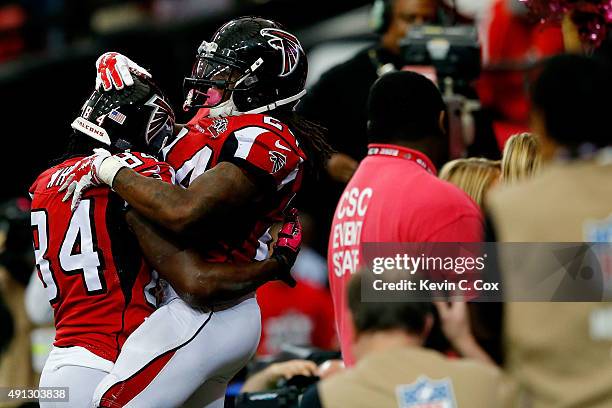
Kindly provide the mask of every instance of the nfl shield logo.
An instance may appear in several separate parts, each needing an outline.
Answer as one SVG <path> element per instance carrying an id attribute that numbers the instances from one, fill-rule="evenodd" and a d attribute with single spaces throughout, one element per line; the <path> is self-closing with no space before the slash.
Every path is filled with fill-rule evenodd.
<path id="1" fill-rule="evenodd" d="M 396 388 L 399 408 L 457 408 L 451 380 L 447 378 L 439 380 L 432 380 L 424 376 L 420 376 L 415 383 L 407 385 L 401 385 Z"/>
<path id="2" fill-rule="evenodd" d="M 591 219 L 586 221 L 583 226 L 584 238 L 585 242 L 594 242 L 603 243 L 612 242 L 612 215 L 611 215 L 605 219 L 599 220 Z"/>

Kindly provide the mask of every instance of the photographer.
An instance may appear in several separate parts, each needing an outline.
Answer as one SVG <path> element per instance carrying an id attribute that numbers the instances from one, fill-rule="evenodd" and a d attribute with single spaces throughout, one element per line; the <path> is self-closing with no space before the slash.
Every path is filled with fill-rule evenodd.
<path id="1" fill-rule="evenodd" d="M 329 142 L 338 152 L 331 157 L 328 163 L 328 172 L 334 180 L 344 183 L 348 182 L 357 167 L 359 161 L 365 157 L 367 152 L 366 119 L 366 105 L 370 88 L 377 78 L 388 72 L 401 69 L 405 65 L 400 55 L 400 42 L 414 25 L 438 22 L 441 9 L 440 0 L 378 0 L 374 5 L 373 16 L 376 33 L 380 34 L 380 42 L 360 52 L 352 58 L 326 72 L 303 99 L 298 108 L 308 118 L 319 122 L 329 130 Z"/>
<path id="2" fill-rule="evenodd" d="M 362 278 L 356 274 L 350 281 L 348 292 L 348 302 L 352 315 L 352 323 L 355 329 L 354 348 L 358 363 L 354 368 L 323 381 L 305 393 L 300 406 L 306 408 L 324 407 L 329 408 L 361 407 L 420 406 L 497 407 L 502 407 L 502 376 L 495 367 L 468 360 L 449 360 L 436 351 L 426 349 L 422 346 L 433 324 L 432 305 L 427 303 L 403 302 L 361 302 Z"/>

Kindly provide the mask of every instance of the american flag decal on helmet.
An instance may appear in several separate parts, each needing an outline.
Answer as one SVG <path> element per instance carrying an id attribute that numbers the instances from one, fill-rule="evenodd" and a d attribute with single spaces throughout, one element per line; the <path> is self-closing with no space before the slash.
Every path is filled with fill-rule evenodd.
<path id="1" fill-rule="evenodd" d="M 261 30 L 261 35 L 269 38 L 268 42 L 271 47 L 277 50 L 281 50 L 283 59 L 283 64 L 280 75 L 278 76 L 283 77 L 290 75 L 294 71 L 298 64 L 300 59 L 300 54 L 303 50 L 299 40 L 293 35 L 283 30 L 272 28 L 266 28 Z"/>
<path id="2" fill-rule="evenodd" d="M 174 112 L 167 102 L 157 95 L 154 95 L 145 105 L 152 107 L 153 109 L 147 128 L 146 135 L 146 143 L 150 143 L 153 138 L 166 126 L 173 126 L 175 119 Z"/>

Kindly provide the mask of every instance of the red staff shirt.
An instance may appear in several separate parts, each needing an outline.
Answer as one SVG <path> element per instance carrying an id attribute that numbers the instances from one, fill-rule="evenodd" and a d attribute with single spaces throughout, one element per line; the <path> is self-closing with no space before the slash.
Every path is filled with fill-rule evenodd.
<path id="1" fill-rule="evenodd" d="M 328 249 L 329 280 L 334 304 L 336 327 L 345 363 L 351 366 L 354 362 L 351 347 L 353 336 L 347 301 L 347 284 L 352 274 L 357 272 L 361 261 L 360 242 L 480 242 L 482 237 L 482 215 L 480 210 L 467 194 L 455 186 L 436 177 L 436 170 L 428 157 L 417 151 L 394 145 L 371 144 L 368 155 L 362 162 L 341 196 L 334 215 Z"/>

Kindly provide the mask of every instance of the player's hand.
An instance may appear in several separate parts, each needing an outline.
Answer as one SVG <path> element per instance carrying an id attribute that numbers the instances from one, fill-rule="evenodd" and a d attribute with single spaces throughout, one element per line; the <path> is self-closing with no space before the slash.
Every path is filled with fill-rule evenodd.
<path id="1" fill-rule="evenodd" d="M 106 92 L 114 88 L 120 90 L 127 86 L 132 86 L 134 82 L 132 74 L 142 75 L 150 78 L 151 74 L 146 70 L 125 56 L 115 52 L 108 52 L 101 55 L 96 62 L 97 75 L 96 78 L 96 90 L 102 87 Z"/>
<path id="2" fill-rule="evenodd" d="M 276 258 L 283 266 L 283 273 L 277 278 L 291 287 L 295 287 L 297 283 L 290 272 L 297 258 L 302 242 L 302 226 L 298 216 L 298 211 L 293 207 L 283 221 L 284 222 L 278 234 L 278 238 L 273 248 L 273 253 L 272 257 Z"/>
<path id="3" fill-rule="evenodd" d="M 81 160 L 76 164 L 71 172 L 67 177 L 65 182 L 60 187 L 58 192 L 66 191 L 62 201 L 65 202 L 72 197 L 71 208 L 73 212 L 77 208 L 83 194 L 89 189 L 105 183 L 104 179 L 100 175 L 100 169 L 103 161 L 111 157 L 111 153 L 104 149 L 95 149 L 94 154 Z"/>
<path id="4" fill-rule="evenodd" d="M 69 191 L 73 191 L 70 187 L 73 183 L 79 180 L 91 171 L 92 162 L 96 155 L 92 155 L 82 159 L 75 164 L 63 183 L 58 190 L 60 193 L 66 190 Z M 67 195 L 64 196 L 64 201 L 68 199 Z"/>

